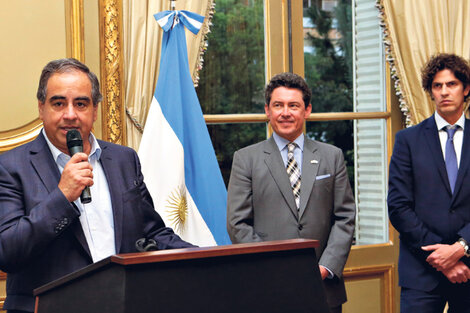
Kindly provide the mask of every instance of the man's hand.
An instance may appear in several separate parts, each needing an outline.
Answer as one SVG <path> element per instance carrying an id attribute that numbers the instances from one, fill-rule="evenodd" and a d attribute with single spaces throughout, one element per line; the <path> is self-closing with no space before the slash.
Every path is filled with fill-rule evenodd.
<path id="1" fill-rule="evenodd" d="M 455 283 L 463 283 L 467 282 L 470 278 L 470 269 L 461 261 L 459 261 L 452 267 L 441 272 L 447 277 L 450 282 Z"/>
<path id="2" fill-rule="evenodd" d="M 327 269 L 321 265 L 319 265 L 320 272 L 322 280 L 326 279 L 328 277 L 329 273 Z"/>
<path id="3" fill-rule="evenodd" d="M 93 186 L 93 178 L 92 167 L 88 161 L 88 156 L 84 153 L 76 153 L 65 166 L 58 186 L 69 202 L 75 201 L 80 195 L 83 189 L 87 186 Z"/>
<path id="4" fill-rule="evenodd" d="M 434 251 L 427 257 L 426 261 L 437 270 L 442 272 L 451 269 L 464 255 L 464 249 L 461 244 L 457 242 L 451 245 L 443 244 L 439 244 L 424 246 L 421 248 L 425 251 Z"/>

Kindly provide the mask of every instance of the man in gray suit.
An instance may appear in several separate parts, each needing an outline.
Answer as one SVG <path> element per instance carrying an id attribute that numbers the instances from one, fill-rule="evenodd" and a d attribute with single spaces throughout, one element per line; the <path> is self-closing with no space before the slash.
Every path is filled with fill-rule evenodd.
<path id="1" fill-rule="evenodd" d="M 320 246 L 316 251 L 319 258 L 319 266 L 331 312 L 341 312 L 342 304 L 347 300 L 342 274 L 351 246 L 355 224 L 355 204 L 348 179 L 342 151 L 336 147 L 306 138 L 303 133 L 303 126 L 312 109 L 310 102 L 311 92 L 303 78 L 293 73 L 283 73 L 273 77 L 266 88 L 265 95 L 266 100 L 265 109 L 266 114 L 274 131 L 273 136 L 267 140 L 239 150 L 234 155 L 228 192 L 227 227 L 233 243 L 253 242 L 299 238 L 316 239 L 320 241 Z"/>

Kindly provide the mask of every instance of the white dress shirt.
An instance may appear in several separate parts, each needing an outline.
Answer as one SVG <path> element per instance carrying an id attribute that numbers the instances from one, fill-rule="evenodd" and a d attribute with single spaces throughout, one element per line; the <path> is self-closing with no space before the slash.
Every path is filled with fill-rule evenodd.
<path id="1" fill-rule="evenodd" d="M 108 184 L 103 169 L 99 160 L 102 151 L 94 135 L 90 133 L 89 139 L 91 146 L 91 150 L 88 160 L 93 168 L 93 180 L 94 184 L 90 188 L 92 200 L 89 204 L 82 204 L 79 197 L 74 203 L 80 211 L 80 215 L 79 219 L 94 263 L 116 253 L 115 245 L 114 224 L 111 199 Z M 61 174 L 66 164 L 70 160 L 70 156 L 63 153 L 51 143 L 43 129 L 42 131 L 51 152 Z"/>
<path id="2" fill-rule="evenodd" d="M 455 153 L 456 151 L 457 163 L 459 168 L 460 163 L 462 147 L 463 143 L 463 138 L 465 122 L 465 116 L 466 115 L 462 114 L 458 121 L 452 126 L 457 126 L 455 125 L 461 126 L 456 131 L 453 138 Z M 451 124 L 449 123 L 436 112 L 435 113 L 435 119 L 438 130 L 441 147 L 441 149 L 445 161 L 445 149 L 447 138 L 448 137 L 447 133 L 444 129 Z"/>

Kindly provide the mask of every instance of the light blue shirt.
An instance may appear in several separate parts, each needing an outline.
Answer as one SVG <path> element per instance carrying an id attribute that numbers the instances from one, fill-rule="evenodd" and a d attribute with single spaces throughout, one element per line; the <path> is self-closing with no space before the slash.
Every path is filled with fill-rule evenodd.
<path id="1" fill-rule="evenodd" d="M 93 168 L 93 180 L 94 184 L 90 188 L 92 200 L 89 204 L 82 204 L 79 197 L 74 203 L 80 211 L 80 216 L 79 218 L 93 261 L 96 262 L 116 253 L 115 245 L 114 226 L 112 207 L 108 183 L 99 159 L 102 151 L 94 135 L 90 133 L 89 140 L 91 144 L 91 150 L 88 160 Z M 42 131 L 51 152 L 61 174 L 66 164 L 70 160 L 70 156 L 62 152 L 51 143 L 43 129 Z"/>
<path id="2" fill-rule="evenodd" d="M 457 165 L 460 165 L 461 154 L 463 142 L 463 138 L 465 122 L 465 116 L 466 115 L 462 114 L 458 121 L 453 125 L 451 125 L 442 117 L 436 111 L 434 116 L 438 130 L 439 138 L 444 159 L 445 161 L 445 149 L 447 138 L 448 137 L 447 132 L 442 128 L 446 128 L 448 126 L 454 126 L 458 125 L 459 129 L 456 130 L 453 138 L 454 148 L 456 153 L 457 161 Z"/>
<path id="3" fill-rule="evenodd" d="M 291 142 L 277 134 L 277 133 L 273 132 L 273 137 L 275 142 L 278 147 L 282 157 L 285 167 L 287 167 L 288 155 L 288 151 L 287 144 Z M 300 173 L 302 173 L 303 147 L 304 149 L 304 135 L 303 133 L 298 137 L 293 141 L 293 142 L 297 144 L 297 145 L 294 150 L 294 158 L 296 161 L 299 167 Z"/>

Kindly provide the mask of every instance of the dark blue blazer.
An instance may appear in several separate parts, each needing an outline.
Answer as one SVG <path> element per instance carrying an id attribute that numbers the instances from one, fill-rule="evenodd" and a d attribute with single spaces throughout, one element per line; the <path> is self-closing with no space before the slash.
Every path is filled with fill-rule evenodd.
<path id="1" fill-rule="evenodd" d="M 34 311 L 33 289 L 93 263 L 79 219 L 79 211 L 69 202 L 58 188 L 60 173 L 42 133 L 35 140 L 3 154 L 0 157 L 0 269 L 8 273 L 7 280 L 7 297 L 3 309 L 14 310 Z M 132 149 L 102 141 L 98 141 L 102 151 L 100 160 L 109 185 L 114 219 L 116 253 L 136 252 L 135 241 L 143 237 L 156 239 L 159 249 L 182 248 L 192 246 L 179 238 L 170 228 L 166 228 L 160 216 L 155 212 L 151 197 L 144 183 L 138 156 Z"/>
<path id="2" fill-rule="evenodd" d="M 392 157 L 390 162 L 389 179 L 388 206 L 390 221 L 400 234 L 399 279 L 400 286 L 425 291 L 429 291 L 436 287 L 441 281 L 448 281 L 445 276 L 430 266 L 425 260 L 429 253 L 422 251 L 421 246 L 439 243 L 452 244 L 462 237 L 470 243 L 470 120 L 465 121 L 464 133 L 460 164 L 454 194 L 451 192 L 434 115 L 417 125 L 397 133 Z"/>

